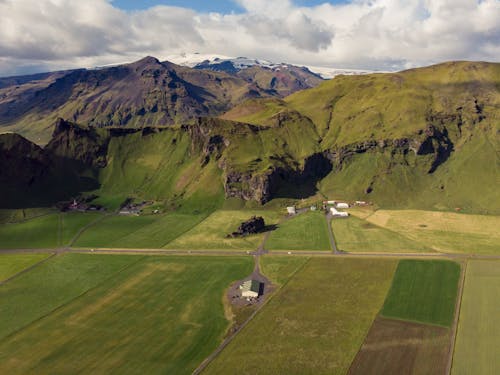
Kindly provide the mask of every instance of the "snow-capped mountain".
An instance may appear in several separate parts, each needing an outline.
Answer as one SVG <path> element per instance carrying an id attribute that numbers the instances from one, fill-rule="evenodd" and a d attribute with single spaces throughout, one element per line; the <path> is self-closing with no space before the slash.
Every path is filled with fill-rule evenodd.
<path id="1" fill-rule="evenodd" d="M 239 71 L 256 66 L 273 70 L 288 69 L 291 67 L 300 68 L 304 68 L 324 79 L 330 79 L 338 75 L 356 75 L 373 73 L 375 71 L 352 69 L 348 69 L 329 67 L 307 66 L 300 66 L 284 63 L 277 63 L 262 59 L 256 59 L 244 57 L 232 57 L 214 54 L 207 54 L 193 53 L 189 54 L 172 55 L 167 57 L 167 60 L 171 61 L 177 64 L 192 67 L 199 69 L 206 69 L 229 72 L 234 74 Z"/>

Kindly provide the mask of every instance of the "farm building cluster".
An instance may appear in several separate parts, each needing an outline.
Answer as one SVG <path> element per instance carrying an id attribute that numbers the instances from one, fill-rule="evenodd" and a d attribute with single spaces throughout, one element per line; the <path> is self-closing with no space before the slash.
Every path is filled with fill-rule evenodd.
<path id="1" fill-rule="evenodd" d="M 365 206 L 370 204 L 364 201 L 355 201 L 354 203 L 350 204 L 346 202 L 337 201 L 333 200 L 327 200 L 322 202 L 322 207 L 325 212 L 330 214 L 335 217 L 348 217 L 350 214 L 344 211 L 339 211 L 339 209 L 346 209 L 352 206 Z M 296 215 L 298 212 L 296 206 L 288 206 L 286 208 L 288 216 Z M 309 209 L 311 211 L 315 211 L 319 208 L 315 205 L 311 205 Z M 302 209 L 299 211 L 303 211 L 306 209 Z"/>
<path id="2" fill-rule="evenodd" d="M 106 210 L 100 205 L 94 204 L 89 203 L 89 200 L 80 200 L 74 199 L 67 202 L 61 202 L 57 204 L 58 208 L 63 212 L 70 211 L 84 212 L 93 211 L 102 211 Z"/>

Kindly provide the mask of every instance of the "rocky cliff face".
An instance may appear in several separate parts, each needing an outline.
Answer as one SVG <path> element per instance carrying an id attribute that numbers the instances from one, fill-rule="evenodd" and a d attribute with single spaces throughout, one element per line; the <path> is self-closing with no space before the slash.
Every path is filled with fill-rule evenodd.
<path id="1" fill-rule="evenodd" d="M 5 186 L 9 185 L 13 186 L 18 185 L 30 186 L 34 184 L 48 173 L 49 165 L 49 160 L 43 150 L 43 149 L 22 137 L 16 134 L 10 133 L 0 134 L 0 183 Z"/>

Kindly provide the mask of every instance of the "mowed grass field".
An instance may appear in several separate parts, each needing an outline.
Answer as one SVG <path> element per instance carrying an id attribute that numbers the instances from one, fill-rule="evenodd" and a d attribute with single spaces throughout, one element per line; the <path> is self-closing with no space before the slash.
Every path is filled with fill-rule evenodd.
<path id="1" fill-rule="evenodd" d="M 227 238 L 227 235 L 237 230 L 240 224 L 254 216 L 263 216 L 266 225 L 272 225 L 278 222 L 280 215 L 278 212 L 267 210 L 220 210 L 213 213 L 193 228 L 166 245 L 165 248 L 174 249 L 223 249 L 246 250 L 255 250 L 263 240 L 264 235 L 263 233 L 234 238 Z"/>
<path id="2" fill-rule="evenodd" d="M 372 323 L 382 304 L 388 289 L 396 266 L 396 260 L 312 258 L 302 265 L 298 262 L 296 272 L 290 272 L 291 264 L 283 261 L 278 257 L 266 256 L 261 260 L 264 270 L 286 267 L 292 276 L 288 281 L 284 281 L 277 293 L 207 368 L 205 374 L 224 374 L 232 371 L 239 374 L 345 374 L 364 339 Z"/>
<path id="3" fill-rule="evenodd" d="M 100 267 L 111 267 L 115 272 L 88 272 L 78 279 L 86 279 L 86 292 L 78 291 L 70 286 L 76 282 L 73 276 L 77 271 L 60 267 L 52 272 L 60 282 L 58 289 L 53 285 L 51 295 L 47 294 L 50 288 L 42 282 L 48 275 L 23 276 L 13 281 L 6 290 L 7 285 L 0 287 L 2 304 L 0 310 L 3 338 L 0 343 L 0 374 L 70 374 L 77 373 L 112 374 L 190 374 L 204 358 L 210 354 L 220 343 L 229 324 L 224 315 L 223 300 L 224 291 L 231 283 L 248 275 L 253 269 L 252 259 L 248 257 L 153 257 L 110 255 L 79 255 L 73 254 L 62 257 L 62 261 L 78 264 L 79 269 L 90 263 Z M 53 294 L 58 292 L 67 296 L 63 301 L 53 302 L 46 313 L 38 312 L 38 319 L 27 319 L 23 324 L 17 323 L 18 330 L 11 330 L 13 312 L 28 309 L 33 305 L 47 304 L 56 298 Z M 6 337 L 6 326 L 11 334 Z M 36 298 L 37 293 L 45 298 Z"/>
<path id="4" fill-rule="evenodd" d="M 499 349 L 500 345 L 500 325 L 498 320 L 500 316 L 500 261 L 492 261 L 474 260 L 468 262 L 458 327 L 452 370 L 452 375 L 461 375 L 478 374 L 491 375 L 500 373 Z"/>
<path id="5" fill-rule="evenodd" d="M 338 249 L 349 252 L 433 252 L 434 250 L 419 242 L 404 236 L 398 233 L 379 226 L 357 217 L 351 216 L 345 219 L 332 220 L 331 224 Z"/>
<path id="6" fill-rule="evenodd" d="M 13 223 L 8 223 L 0 225 L 0 249 L 22 249 L 45 248 L 55 248 L 61 246 L 68 245 L 81 228 L 90 223 L 98 219 L 103 214 L 95 213 L 51 213 L 24 221 Z"/>
<path id="7" fill-rule="evenodd" d="M 123 216 L 112 216 L 108 217 L 85 230 L 73 246 L 80 247 L 129 248 L 161 248 L 196 225 L 206 217 L 205 215 L 194 215 L 186 214 L 170 213 L 165 215 Z"/>
<path id="8" fill-rule="evenodd" d="M 447 252 L 489 254 L 500 254 L 500 216 L 476 215 L 446 212 L 411 210 L 378 210 L 374 212 L 363 210 L 352 210 L 353 215 L 365 217 L 368 222 L 389 229 L 422 245 L 438 251 Z"/>
<path id="9" fill-rule="evenodd" d="M 67 254 L 57 256 L 41 264 L 7 283 L 0 285 L 0 333 L 0 341 L 6 337 L 48 314 L 94 287 L 134 262 L 138 261 L 142 257 L 129 255 L 104 255 Z"/>
<path id="10" fill-rule="evenodd" d="M 60 222 L 59 214 L 51 214 L 18 223 L 13 223 L 0 225 L 0 248 L 5 249 L 34 248 L 54 248 L 58 246 L 58 233 Z"/>
<path id="11" fill-rule="evenodd" d="M 50 254 L 38 253 L 40 254 L 0 254 L 0 282 L 1 282 L 15 275 L 25 269 L 47 258 Z"/>
<path id="12" fill-rule="evenodd" d="M 273 250 L 331 250 L 328 237 L 328 228 L 323 212 L 307 212 L 285 221 L 278 225 L 277 230 L 273 231 L 266 242 L 266 249 Z"/>
<path id="13" fill-rule="evenodd" d="M 458 284 L 460 273 L 460 264 L 451 261 L 439 260 L 400 260 L 391 287 L 380 314 L 385 317 L 438 325 L 447 327 L 451 326 L 454 315 Z"/>

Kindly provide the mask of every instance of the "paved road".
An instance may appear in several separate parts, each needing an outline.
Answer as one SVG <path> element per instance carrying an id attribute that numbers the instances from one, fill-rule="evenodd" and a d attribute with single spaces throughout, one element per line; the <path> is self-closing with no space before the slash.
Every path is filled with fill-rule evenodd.
<path id="1" fill-rule="evenodd" d="M 42 252 L 51 253 L 105 253 L 128 254 L 167 255 L 182 255 L 186 256 L 193 255 L 223 255 L 228 256 L 242 255 L 253 256 L 257 252 L 240 250 L 230 250 L 224 249 L 216 250 L 212 249 L 208 250 L 161 249 L 125 249 L 97 248 L 93 249 L 73 248 L 48 248 L 46 249 L 10 249 L 0 250 L 0 254 L 15 253 L 38 253 Z M 394 253 L 384 252 L 362 253 L 339 252 L 335 254 L 331 252 L 321 251 L 313 251 L 301 250 L 299 251 L 277 251 L 265 252 L 271 255 L 282 256 L 291 256 L 342 257 L 365 258 L 382 257 L 405 258 L 441 258 L 464 259 L 496 259 L 500 259 L 500 255 L 467 254 L 457 253 Z"/>
<path id="2" fill-rule="evenodd" d="M 328 234 L 331 248 L 333 253 L 336 254 L 340 254 L 340 253 L 337 248 L 335 240 L 331 223 L 333 218 L 331 212 L 329 212 L 325 214 L 325 216 L 328 228 Z"/>

